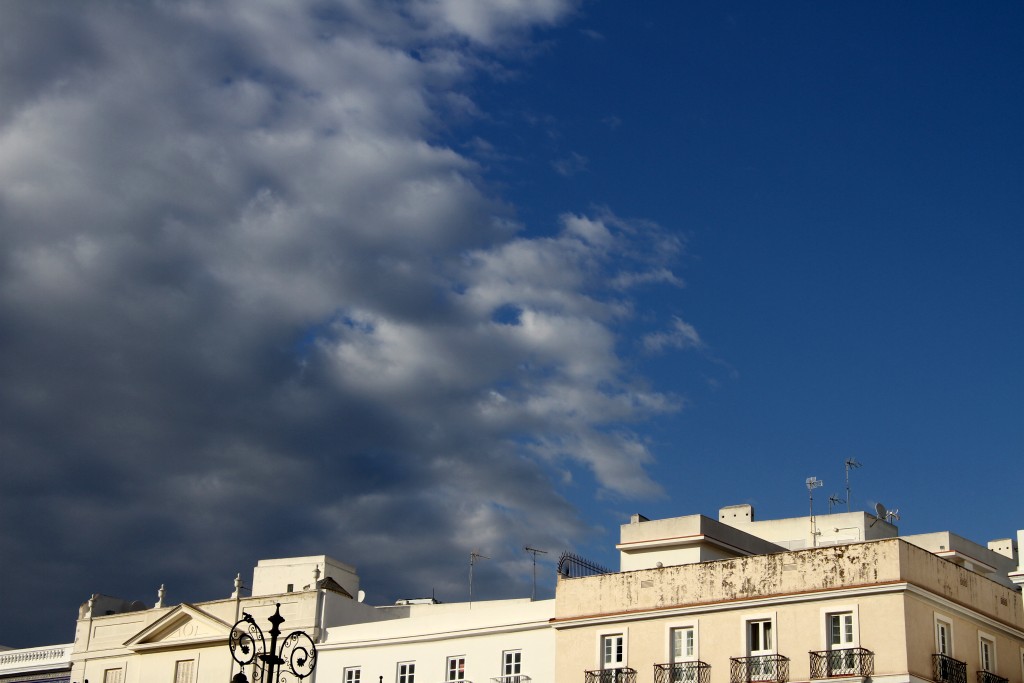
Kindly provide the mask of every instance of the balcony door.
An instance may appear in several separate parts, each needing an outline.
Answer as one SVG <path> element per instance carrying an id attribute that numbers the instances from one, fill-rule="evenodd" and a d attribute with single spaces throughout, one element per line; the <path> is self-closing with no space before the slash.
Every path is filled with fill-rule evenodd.
<path id="1" fill-rule="evenodd" d="M 853 649 L 855 645 L 853 612 L 844 612 L 829 615 L 829 675 L 854 674 L 857 669 L 857 661 L 856 654 Z"/>
<path id="2" fill-rule="evenodd" d="M 768 656 L 774 654 L 772 620 L 753 620 L 748 623 L 749 678 L 753 681 L 771 680 L 775 678 L 775 661 Z"/>

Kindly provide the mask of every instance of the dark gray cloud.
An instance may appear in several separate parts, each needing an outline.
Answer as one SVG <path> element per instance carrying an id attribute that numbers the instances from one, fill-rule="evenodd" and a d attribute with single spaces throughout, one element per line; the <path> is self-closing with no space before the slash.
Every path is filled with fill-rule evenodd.
<path id="1" fill-rule="evenodd" d="M 94 591 L 149 600 L 163 581 L 176 601 L 228 595 L 235 571 L 247 572 L 258 558 L 325 552 L 358 566 L 372 600 L 427 593 L 462 599 L 468 550 L 484 548 L 496 561 L 481 577 L 480 593 L 491 597 L 528 592 L 524 543 L 553 549 L 569 547 L 588 531 L 560 490 L 576 471 L 588 469 L 605 492 L 621 495 L 658 495 L 644 468 L 651 456 L 628 423 L 677 408 L 673 398 L 652 393 L 629 376 L 617 352 L 617 327 L 633 314 L 628 283 L 674 280 L 654 254 L 672 252 L 655 226 L 623 221 L 604 209 L 588 216 L 567 214 L 541 238 L 523 238 L 509 208 L 488 192 L 474 162 L 430 137 L 455 100 L 472 116 L 471 98 L 459 90 L 487 59 L 510 56 L 517 35 L 568 16 L 570 2 L 337 2 L 255 3 L 3 3 L 0 11 L 6 41 L 0 60 L 0 441 L 4 473 L 0 485 L 3 626 L 0 643 L 18 646 L 70 640 L 76 607 Z"/>

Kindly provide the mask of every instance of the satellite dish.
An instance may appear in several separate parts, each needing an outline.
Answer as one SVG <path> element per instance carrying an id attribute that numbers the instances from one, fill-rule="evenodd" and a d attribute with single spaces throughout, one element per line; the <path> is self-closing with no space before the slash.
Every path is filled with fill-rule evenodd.
<path id="1" fill-rule="evenodd" d="M 360 589 L 357 593 L 357 602 L 361 603 L 364 602 L 365 598 L 365 591 L 361 590 Z"/>
<path id="2" fill-rule="evenodd" d="M 885 507 L 882 503 L 876 503 L 875 507 L 876 517 L 881 520 L 885 520 L 887 515 L 887 511 Z"/>

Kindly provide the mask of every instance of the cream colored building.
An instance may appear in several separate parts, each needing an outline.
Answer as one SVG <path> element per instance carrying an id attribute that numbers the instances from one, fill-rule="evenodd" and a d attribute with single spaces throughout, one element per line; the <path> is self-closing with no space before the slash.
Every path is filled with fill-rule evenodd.
<path id="1" fill-rule="evenodd" d="M 269 617 L 280 607 L 283 633 L 304 630 L 316 645 L 316 668 L 308 683 L 697 683 L 810 682 L 828 679 L 852 683 L 1024 683 L 1024 611 L 1019 590 L 1024 578 L 1018 550 L 1024 535 L 992 541 L 985 547 L 948 532 L 899 537 L 897 527 L 868 513 L 849 513 L 777 520 L 756 520 L 751 505 L 722 507 L 716 520 L 699 514 L 655 521 L 636 514 L 619 532 L 620 572 L 577 578 L 559 577 L 555 600 L 505 600 L 444 604 L 426 598 L 377 607 L 363 603 L 355 568 L 324 555 L 259 561 L 248 590 L 237 577 L 233 595 L 223 600 L 165 605 L 162 590 L 155 606 L 95 595 L 81 607 L 73 645 L 0 652 L 0 681 L 38 681 L 62 683 L 227 683 L 240 671 L 227 646 L 232 625 L 248 612 L 267 634 Z"/>
<path id="2" fill-rule="evenodd" d="M 326 556 L 307 557 L 260 561 L 254 572 L 251 594 L 243 597 L 240 580 L 236 579 L 234 594 L 228 599 L 164 607 L 162 595 L 153 608 L 100 595 L 93 596 L 80 610 L 73 652 L 71 679 L 73 683 L 185 683 L 228 682 L 239 669 L 230 655 L 227 642 L 232 625 L 248 612 L 266 632 L 270 629 L 267 619 L 279 608 L 285 620 L 282 631 L 305 631 L 315 640 L 321 636 L 325 623 L 348 618 L 354 613 L 374 610 L 352 598 L 358 591 L 358 577 L 351 567 Z"/>
<path id="3" fill-rule="evenodd" d="M 353 568 L 327 556 L 261 560 L 254 571 L 250 596 L 237 578 L 233 596 L 223 600 L 164 607 L 162 596 L 153 607 L 96 594 L 81 607 L 74 645 L 66 648 L 72 683 L 228 683 L 240 670 L 228 648 L 228 634 L 244 613 L 250 613 L 269 639 L 269 618 L 278 608 L 285 619 L 281 632 L 306 631 L 316 647 L 315 668 L 304 681 L 338 683 L 409 683 L 459 681 L 467 683 L 526 683 L 551 680 L 554 664 L 554 636 L 549 624 L 554 615 L 554 601 L 510 600 L 441 604 L 431 599 L 402 601 L 398 605 L 375 607 L 362 602 L 358 576 Z M 257 680 L 251 665 L 243 668 L 249 682 Z"/>
<path id="4" fill-rule="evenodd" d="M 864 512 L 757 522 L 749 505 L 720 510 L 718 521 L 700 515 L 653 521 L 637 515 L 621 529 L 621 572 L 580 578 L 560 578 L 556 594 L 556 680 L 560 683 L 746 683 L 753 681 L 867 680 L 889 683 L 1021 683 L 1024 678 L 1024 614 L 1021 597 L 1001 571 L 1010 567 L 1012 548 L 988 549 L 948 534 L 900 539 L 892 525 Z M 946 559 L 928 548 L 945 545 Z"/>

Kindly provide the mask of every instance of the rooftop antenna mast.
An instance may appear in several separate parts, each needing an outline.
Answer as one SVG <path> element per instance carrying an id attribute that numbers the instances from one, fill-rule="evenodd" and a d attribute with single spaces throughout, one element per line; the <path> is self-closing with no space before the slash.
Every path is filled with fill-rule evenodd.
<path id="1" fill-rule="evenodd" d="M 531 596 L 531 601 L 536 600 L 536 574 L 537 554 L 547 554 L 547 551 L 536 549 L 525 545 L 524 550 L 532 554 L 533 572 L 533 584 Z"/>
<path id="2" fill-rule="evenodd" d="M 850 470 L 853 469 L 859 468 L 863 465 L 851 457 L 845 460 L 846 497 L 847 512 L 850 512 L 850 502 L 851 498 L 850 491 Z"/>
<path id="3" fill-rule="evenodd" d="M 819 480 L 815 477 L 808 477 L 805 482 L 809 493 L 809 498 L 810 518 L 812 542 L 812 546 L 816 547 L 816 536 L 817 534 L 815 520 L 813 512 L 813 490 L 823 486 L 823 481 Z"/>
<path id="4" fill-rule="evenodd" d="M 833 506 L 841 504 L 846 502 L 836 494 L 832 494 L 829 498 L 829 514 L 832 514 Z"/>
<path id="5" fill-rule="evenodd" d="M 491 559 L 490 557 L 484 556 L 475 550 L 470 553 L 469 566 L 469 601 L 471 606 L 473 599 L 473 571 L 475 563 L 479 559 Z"/>

